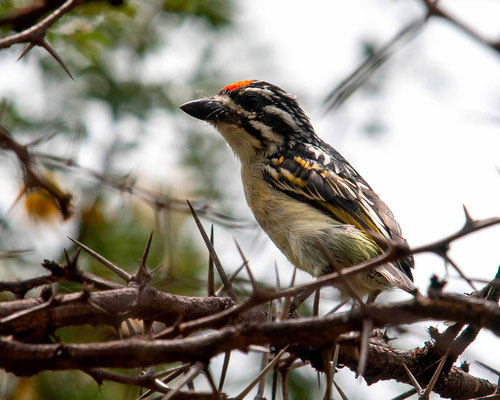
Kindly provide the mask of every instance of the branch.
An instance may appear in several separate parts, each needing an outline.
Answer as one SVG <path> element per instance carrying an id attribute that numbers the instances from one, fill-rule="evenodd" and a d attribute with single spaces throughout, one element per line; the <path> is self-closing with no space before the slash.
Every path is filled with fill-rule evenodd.
<path id="1" fill-rule="evenodd" d="M 202 361 L 206 362 L 215 355 L 232 350 L 247 351 L 250 345 L 272 345 L 280 348 L 290 344 L 300 344 L 318 348 L 331 345 L 335 337 L 348 332 L 361 330 L 364 319 L 369 316 L 375 328 L 427 320 L 444 320 L 474 323 L 489 329 L 500 337 L 500 307 L 496 304 L 488 301 L 462 296 L 453 296 L 447 295 L 439 298 L 420 297 L 409 301 L 390 304 L 367 304 L 364 311 L 358 309 L 348 312 L 328 315 L 322 318 L 313 317 L 277 322 L 249 322 L 223 328 L 213 334 L 170 340 L 158 340 L 149 341 L 135 338 L 104 343 L 72 344 L 28 344 L 4 339 L 0 341 L 0 367 L 16 373 L 29 374 L 48 369 L 72 369 L 98 367 L 111 367 L 130 368 L 177 361 L 188 362 Z M 195 310 L 200 306 L 207 306 L 208 301 L 224 300 L 211 297 L 202 299 L 192 298 L 184 305 Z M 161 306 L 151 310 L 146 308 L 141 312 L 149 318 L 165 319 L 165 309 L 161 314 Z M 13 324 L 1 324 L 0 328 L 3 335 L 15 328 Z M 174 301 L 166 307 L 170 309 L 181 303 L 175 301 L 178 296 L 163 294 Z M 67 323 L 81 323 L 82 319 L 69 316 Z M 129 291 L 129 300 L 133 300 L 136 292 L 131 288 L 119 290 Z M 133 317 L 137 314 L 133 310 L 121 316 Z M 156 297 L 148 305 L 159 303 L 162 297 Z M 117 301 L 110 298 L 107 303 L 109 308 Z M 38 324 L 49 321 L 48 317 L 38 320 Z M 108 320 L 100 323 L 108 323 L 113 314 L 106 315 Z M 100 292 L 100 295 L 109 295 L 112 291 Z M 58 313 L 51 312 L 51 317 Z M 144 297 L 152 298 L 145 293 Z M 171 313 L 169 319 L 174 319 Z"/>
<path id="2" fill-rule="evenodd" d="M 58 297 L 51 306 L 28 313 L 30 309 L 38 307 L 46 301 L 42 299 L 26 299 L 0 303 L 0 335 L 33 335 L 40 337 L 62 326 L 89 324 L 94 325 L 118 325 L 127 318 L 134 318 L 157 321 L 169 324 L 183 320 L 187 321 L 218 313 L 233 306 L 234 302 L 230 298 L 212 297 L 193 297 L 174 295 L 162 292 L 150 286 L 146 286 L 140 290 L 136 287 L 127 287 L 119 289 L 89 293 L 84 296 L 80 293 L 69 294 Z M 250 312 L 239 315 L 242 320 L 264 321 L 267 316 L 262 312 Z"/>
<path id="3" fill-rule="evenodd" d="M 460 30 L 478 42 L 485 46 L 489 47 L 498 53 L 500 53 L 500 41 L 491 41 L 487 39 L 479 33 L 474 30 L 463 22 L 456 18 L 439 6 L 437 1 L 429 0 L 422 0 L 423 4 L 427 9 L 428 15 L 432 17 L 433 16 L 445 19 Z"/>
<path id="4" fill-rule="evenodd" d="M 28 43 L 28 45 L 20 55 L 19 59 L 29 52 L 34 46 L 41 46 L 57 61 L 69 76 L 73 80 L 73 76 L 62 60 L 56 52 L 45 39 L 48 28 L 50 27 L 64 15 L 73 9 L 89 0 L 68 0 L 40 22 L 32 26 L 17 34 L 12 35 L 0 40 L 0 49 L 4 48 L 8 48 L 15 44 L 24 43 Z"/>
<path id="5" fill-rule="evenodd" d="M 79 252 L 78 250 L 70 260 L 68 255 L 66 265 L 62 265 L 54 261 L 45 260 L 41 263 L 43 267 L 50 271 L 50 274 L 40 276 L 28 279 L 9 282 L 10 281 L 0 281 L 0 292 L 4 291 L 8 291 L 16 295 L 17 298 L 23 298 L 28 291 L 37 287 L 50 284 L 61 281 L 66 281 L 78 283 L 84 283 L 92 285 L 96 288 L 101 290 L 116 289 L 124 287 L 123 285 L 110 281 L 88 272 L 82 270 L 77 267 L 77 263 Z"/>
<path id="6" fill-rule="evenodd" d="M 7 130 L 0 124 L 0 150 L 7 150 L 13 152 L 16 156 L 23 172 L 24 188 L 23 193 L 33 190 L 43 190 L 51 196 L 56 202 L 61 214 L 65 220 L 72 216 L 73 211 L 71 201 L 72 197 L 70 193 L 65 193 L 54 183 L 45 177 L 43 173 L 36 168 L 36 164 L 29 150 L 29 146 L 20 144 L 10 137 Z"/>
<path id="7" fill-rule="evenodd" d="M 370 339 L 369 344 L 367 367 L 363 376 L 369 386 L 382 380 L 395 380 L 403 383 L 412 384 L 404 368 L 405 364 L 423 387 L 427 384 L 435 368 L 429 368 L 429 366 L 438 363 L 429 363 L 428 354 L 432 347 L 431 343 L 426 343 L 425 347 L 409 351 L 397 350 L 388 345 L 380 334 Z M 433 390 L 444 398 L 463 399 L 470 399 L 494 393 L 496 386 L 486 380 L 474 377 L 458 367 L 453 367 L 447 375 L 441 374 Z M 358 347 L 351 342 L 340 347 L 339 363 L 344 365 L 353 371 L 357 370 Z"/>

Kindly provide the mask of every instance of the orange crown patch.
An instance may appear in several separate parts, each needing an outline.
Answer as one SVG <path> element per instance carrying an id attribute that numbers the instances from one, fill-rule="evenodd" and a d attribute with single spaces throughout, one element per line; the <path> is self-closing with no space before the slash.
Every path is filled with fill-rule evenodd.
<path id="1" fill-rule="evenodd" d="M 244 80 L 225 86 L 222 90 L 221 88 L 221 92 L 227 91 L 228 92 L 232 91 L 241 87 L 247 86 L 248 85 L 255 81 L 253 80 Z"/>

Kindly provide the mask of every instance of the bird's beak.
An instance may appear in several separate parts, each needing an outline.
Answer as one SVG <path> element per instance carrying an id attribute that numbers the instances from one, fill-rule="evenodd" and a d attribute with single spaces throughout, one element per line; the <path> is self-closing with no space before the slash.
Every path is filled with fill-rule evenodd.
<path id="1" fill-rule="evenodd" d="M 191 116 L 204 121 L 211 122 L 216 122 L 220 116 L 224 112 L 224 108 L 221 103 L 211 98 L 205 98 L 188 102 L 181 105 L 180 108 L 185 112 Z"/>

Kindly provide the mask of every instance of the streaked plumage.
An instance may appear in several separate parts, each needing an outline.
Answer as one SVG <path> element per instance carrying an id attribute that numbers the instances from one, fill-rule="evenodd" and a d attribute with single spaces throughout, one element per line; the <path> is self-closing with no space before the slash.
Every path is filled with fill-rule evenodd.
<path id="1" fill-rule="evenodd" d="M 329 265 L 318 246 L 318 242 L 328 251 L 332 259 L 342 267 L 351 266 L 380 254 L 382 250 L 369 233 L 374 232 L 390 240 L 405 244 L 400 228 L 391 212 L 364 180 L 340 154 L 316 135 L 308 118 L 293 97 L 274 85 L 261 81 L 242 81 L 225 87 L 214 98 L 198 100 L 184 104 L 181 108 L 190 115 L 212 123 L 220 132 L 241 162 L 243 184 L 247 201 L 261 227 L 293 264 L 315 276 L 331 272 Z M 363 293 L 370 294 L 392 287 L 397 287 L 410 292 L 415 290 L 412 281 L 413 258 L 409 257 L 396 263 L 379 267 L 371 273 L 354 277 L 352 283 Z"/>

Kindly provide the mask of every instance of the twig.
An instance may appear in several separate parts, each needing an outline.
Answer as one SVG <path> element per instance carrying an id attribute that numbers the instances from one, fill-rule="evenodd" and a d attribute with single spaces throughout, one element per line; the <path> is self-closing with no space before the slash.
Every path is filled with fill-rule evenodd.
<path id="1" fill-rule="evenodd" d="M 225 287 L 226 291 L 233 301 L 237 302 L 238 300 L 231 283 L 228 279 L 223 268 L 216 252 L 210 241 L 196 212 L 189 201 L 186 201 L 190 209 L 194 219 L 197 226 L 208 249 L 214 263 L 218 271 L 220 277 Z"/>
<path id="2" fill-rule="evenodd" d="M 71 241 L 84 250 L 101 263 L 120 277 L 128 283 L 132 279 L 132 275 L 128 273 L 124 270 L 102 256 L 85 245 L 74 239 L 68 236 Z"/>

